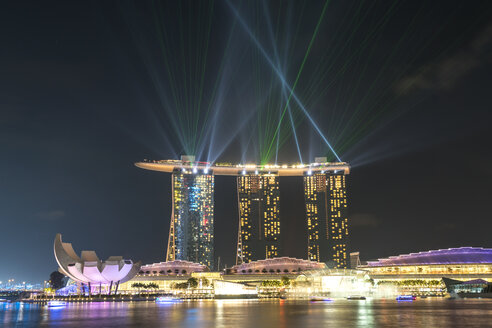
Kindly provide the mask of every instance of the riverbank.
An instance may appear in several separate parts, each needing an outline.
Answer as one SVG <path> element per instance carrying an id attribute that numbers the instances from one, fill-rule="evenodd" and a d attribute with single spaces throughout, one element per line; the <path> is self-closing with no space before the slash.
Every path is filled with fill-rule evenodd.
<path id="1" fill-rule="evenodd" d="M 39 297 L 35 298 L 23 299 L 22 302 L 33 303 L 46 303 L 53 300 L 77 303 L 96 302 L 131 302 L 150 301 L 154 301 L 160 295 L 100 295 L 102 296 L 97 295 L 95 296 L 66 296 L 44 297 Z"/>

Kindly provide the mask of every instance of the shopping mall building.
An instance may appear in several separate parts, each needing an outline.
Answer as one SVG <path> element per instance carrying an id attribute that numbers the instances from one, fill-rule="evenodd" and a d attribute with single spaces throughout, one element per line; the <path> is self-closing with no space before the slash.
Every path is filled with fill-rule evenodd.
<path id="1" fill-rule="evenodd" d="M 302 273 L 309 271 L 322 270 L 326 268 L 325 264 L 314 261 L 285 257 L 268 259 L 237 265 L 223 272 L 210 272 L 207 266 L 191 262 L 178 260 L 141 266 L 139 274 L 131 280 L 121 285 L 120 290 L 122 291 L 133 292 L 139 289 L 133 284 L 138 283 L 148 284 L 153 283 L 158 285 L 160 290 L 171 290 L 176 283 L 182 283 L 193 277 L 200 281 L 206 278 L 208 282 L 220 281 L 258 285 L 263 281 L 268 280 L 278 280 L 285 276 L 291 279 L 295 279 Z"/>
<path id="2" fill-rule="evenodd" d="M 380 259 L 376 261 L 368 261 L 366 264 L 358 265 L 356 269 L 366 270 L 371 278 L 376 281 L 397 280 L 439 280 L 445 277 L 458 280 L 462 280 L 483 279 L 488 281 L 492 281 L 492 249 L 473 247 L 455 248 L 434 250 L 388 257 Z"/>

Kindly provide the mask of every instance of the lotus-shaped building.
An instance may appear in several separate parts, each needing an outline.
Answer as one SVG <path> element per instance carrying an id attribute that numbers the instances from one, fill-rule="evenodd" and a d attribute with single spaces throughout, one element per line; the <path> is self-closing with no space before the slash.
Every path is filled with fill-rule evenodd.
<path id="1" fill-rule="evenodd" d="M 54 254 L 59 267 L 59 271 L 73 280 L 80 283 L 99 285 L 116 284 L 123 283 L 133 278 L 140 270 L 141 262 L 134 263 L 130 260 L 124 259 L 120 256 L 111 256 L 105 261 L 100 260 L 94 251 L 82 251 L 80 258 L 75 252 L 71 244 L 62 242 L 62 238 L 61 234 L 57 234 L 54 241 Z"/>

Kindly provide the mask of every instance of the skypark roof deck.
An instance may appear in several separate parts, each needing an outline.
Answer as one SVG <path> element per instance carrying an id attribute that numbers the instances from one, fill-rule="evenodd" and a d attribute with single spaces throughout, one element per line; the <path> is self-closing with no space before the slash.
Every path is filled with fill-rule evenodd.
<path id="1" fill-rule="evenodd" d="M 212 163 L 181 160 L 160 160 L 158 161 L 147 161 L 134 163 L 136 166 L 143 169 L 171 173 L 177 171 L 181 171 L 185 173 L 208 174 L 231 176 L 236 176 L 250 174 L 268 174 L 282 176 L 299 176 L 328 173 L 339 173 L 350 174 L 350 164 L 343 162 L 330 162 L 305 164 L 287 165 L 266 165 L 246 164 Z"/>

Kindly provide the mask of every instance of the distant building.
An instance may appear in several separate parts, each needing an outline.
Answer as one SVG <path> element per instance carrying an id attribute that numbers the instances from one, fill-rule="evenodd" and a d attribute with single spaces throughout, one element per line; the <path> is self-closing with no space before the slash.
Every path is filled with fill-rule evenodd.
<path id="1" fill-rule="evenodd" d="M 259 174 L 245 174 L 237 177 L 238 200 L 239 206 L 239 221 L 237 255 L 236 264 L 246 263 L 261 259 L 278 257 L 280 254 L 280 216 L 279 187 L 278 176 L 266 173 Z"/>
<path id="2" fill-rule="evenodd" d="M 476 279 L 467 281 L 463 281 L 446 278 L 442 278 L 447 290 L 451 297 L 468 298 L 474 297 L 475 298 L 492 298 L 492 283 L 482 279 Z"/>
<path id="3" fill-rule="evenodd" d="M 346 172 L 342 170 L 338 171 L 321 171 L 315 172 L 309 171 L 305 172 L 304 179 L 304 192 L 306 208 L 306 215 L 308 234 L 308 259 L 313 261 L 324 262 L 334 261 L 336 268 L 347 268 L 348 264 L 348 237 L 347 196 L 345 176 Z"/>
<path id="4" fill-rule="evenodd" d="M 173 171 L 172 178 L 172 187 L 173 207 L 166 258 L 169 261 L 179 260 L 195 262 L 205 265 L 212 269 L 214 260 L 214 175 L 202 169 L 193 168 L 189 169 L 179 168 Z"/>

